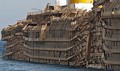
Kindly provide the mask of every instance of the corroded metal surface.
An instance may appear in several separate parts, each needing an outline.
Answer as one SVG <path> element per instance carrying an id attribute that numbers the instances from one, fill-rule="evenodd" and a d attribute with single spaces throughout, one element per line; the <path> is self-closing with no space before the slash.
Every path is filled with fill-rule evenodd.
<path id="1" fill-rule="evenodd" d="M 119 40 L 120 34 L 120 30 L 119 25 L 120 27 L 119 21 L 120 23 L 119 16 L 119 3 L 120 2 L 116 3 L 117 0 L 112 1 L 112 0 L 109 1 L 105 0 L 98 0 L 93 3 L 94 6 L 92 10 L 88 12 L 84 10 L 72 9 L 66 6 L 58 6 L 60 7 L 54 6 L 47 6 L 45 10 L 41 12 L 36 12 L 28 13 L 26 20 L 17 22 L 17 24 L 9 26 L 9 27 L 3 29 L 1 33 L 2 33 L 2 40 L 7 41 L 7 42 L 4 47 L 5 47 L 6 51 L 4 53 L 3 58 L 6 59 L 14 59 L 28 61 L 33 62 L 44 63 L 55 64 L 70 65 L 77 66 L 94 67 L 99 68 L 110 69 L 115 71 L 119 71 L 120 69 L 119 59 L 120 55 L 119 49 L 120 45 L 120 38 Z"/>
<path id="2" fill-rule="evenodd" d="M 106 2 L 104 5 L 103 11 L 104 10 L 102 15 L 103 23 L 102 22 L 103 28 L 103 48 L 105 51 L 105 57 L 104 61 L 106 69 L 112 70 L 115 71 L 120 71 L 120 38 L 119 40 L 120 34 L 120 23 L 119 25 L 120 21 L 119 10 L 120 10 L 120 6 L 119 2 L 120 4 L 119 0 L 113 0 Z"/>

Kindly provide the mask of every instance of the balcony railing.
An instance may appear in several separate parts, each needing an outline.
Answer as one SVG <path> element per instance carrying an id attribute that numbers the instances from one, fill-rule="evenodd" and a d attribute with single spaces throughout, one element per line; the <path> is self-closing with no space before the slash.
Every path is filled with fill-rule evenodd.
<path id="1" fill-rule="evenodd" d="M 104 60 L 104 63 L 109 64 L 120 65 L 120 61 L 114 61 L 108 60 Z"/>
<path id="2" fill-rule="evenodd" d="M 14 46 L 23 42 L 24 41 L 21 41 L 17 42 L 11 45 L 7 46 L 6 45 L 6 49 L 10 48 Z"/>
<path id="3" fill-rule="evenodd" d="M 113 18 L 120 17 L 120 10 L 116 10 L 118 11 L 111 11 L 103 12 L 102 14 L 102 18 Z"/>
<path id="4" fill-rule="evenodd" d="M 113 24 L 115 25 L 109 26 L 104 24 L 106 23 L 101 24 L 105 27 L 103 28 L 114 30 L 120 30 L 120 25 L 115 23 Z"/>
<path id="5" fill-rule="evenodd" d="M 106 35 L 105 30 L 103 30 L 103 38 L 104 40 L 108 40 L 108 41 L 120 41 L 120 38 L 119 37 L 120 37 L 120 35 L 118 34 L 115 35 L 115 34 L 109 34 L 109 36 L 105 36 Z M 113 36 L 114 35 L 114 36 Z"/>
<path id="6" fill-rule="evenodd" d="M 13 35 L 9 35 L 11 36 L 6 36 L 2 37 L 2 40 L 6 40 L 11 38 L 15 36 Z"/>
<path id="7" fill-rule="evenodd" d="M 40 14 L 45 12 L 43 11 L 35 11 L 33 12 L 28 12 L 27 15 L 35 15 Z"/>
<path id="8" fill-rule="evenodd" d="M 6 56 L 13 54 L 13 52 L 8 52 L 10 53 L 3 53 L 3 57 Z"/>
<path id="9" fill-rule="evenodd" d="M 25 47 L 31 50 L 35 50 L 46 51 L 67 51 L 76 47 L 77 45 L 72 46 L 67 48 L 36 48 L 38 47 L 34 48 L 33 48 L 24 44 Z"/>
<path id="10" fill-rule="evenodd" d="M 46 58 L 46 56 L 42 56 L 30 55 L 28 53 L 24 52 L 25 55 L 31 58 L 41 59 L 45 59 L 56 60 L 60 60 L 67 61 L 79 54 L 79 52 L 75 52 L 77 53 L 68 57 L 60 58 L 62 57 L 51 57 L 47 56 Z"/>
<path id="11" fill-rule="evenodd" d="M 120 50 L 116 49 L 109 49 L 104 45 L 103 44 L 103 48 L 106 52 L 111 53 L 119 53 L 120 55 Z"/>
<path id="12" fill-rule="evenodd" d="M 33 38 L 25 37 L 26 36 L 22 37 L 27 41 L 55 41 L 55 42 L 59 41 L 63 42 L 62 41 L 64 42 L 71 41 L 77 38 L 77 36 L 74 36 L 74 37 L 70 39 L 60 38 L 46 38 L 42 40 L 41 38 Z"/>

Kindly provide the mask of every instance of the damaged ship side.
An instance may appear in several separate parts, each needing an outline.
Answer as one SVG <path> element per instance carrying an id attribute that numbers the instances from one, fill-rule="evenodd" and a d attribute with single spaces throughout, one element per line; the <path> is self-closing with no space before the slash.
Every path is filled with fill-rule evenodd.
<path id="1" fill-rule="evenodd" d="M 25 21 L 19 22 L 15 25 L 9 27 L 2 30 L 2 34 L 3 40 L 7 41 L 5 45 L 6 50 L 3 57 L 6 59 L 11 59 L 24 60 L 34 62 L 47 63 L 54 64 L 71 65 L 75 65 L 77 66 L 82 65 L 86 65 L 86 48 L 84 48 L 90 46 L 85 44 L 89 42 L 89 31 L 86 30 L 90 28 L 88 21 L 87 23 L 87 21 L 89 16 L 87 16 L 85 11 L 81 10 L 79 11 L 71 10 L 70 13 L 68 7 L 64 6 L 61 7 L 47 6 L 45 10 L 45 12 L 41 12 L 39 15 L 39 12 L 34 12 L 28 13 L 27 18 Z M 21 29 L 17 28 L 17 26 L 18 28 L 20 23 L 22 25 Z M 81 23 L 81 26 L 83 25 L 84 27 L 79 27 Z M 86 19 L 86 21 L 83 21 L 83 19 Z M 19 31 L 17 31 L 13 29 L 17 29 Z M 78 18 L 81 17 L 79 20 L 76 18 Z M 66 9 L 69 11 L 64 11 Z M 79 23 L 78 25 L 78 21 L 81 21 Z M 83 16 L 86 15 L 87 17 Z M 10 32 L 9 33 L 9 34 L 6 33 Z M 15 34 L 18 33 L 17 35 Z M 87 56 L 89 56 L 88 54 Z M 80 30 L 81 29 L 83 30 Z M 10 37 L 11 36 L 13 37 Z M 10 38 L 7 38 L 8 37 Z"/>
<path id="2" fill-rule="evenodd" d="M 95 0 L 93 4 L 94 7 L 93 7 L 92 11 L 88 11 L 80 9 L 74 9 L 67 6 L 53 6 L 47 5 L 44 11 L 28 12 L 26 20 L 19 21 L 14 25 L 10 25 L 9 27 L 5 28 L 1 31 L 2 35 L 2 40 L 7 42 L 4 45 L 5 51 L 3 54 L 3 58 L 6 59 L 13 59 L 26 61 L 42 63 L 56 64 L 67 65 L 76 66 L 80 66 L 91 67 L 108 69 L 116 71 L 120 71 L 119 57 L 119 35 L 119 7 L 119 1 L 117 0 L 112 1 L 100 0 Z M 108 6 L 110 7 L 108 10 Z"/>

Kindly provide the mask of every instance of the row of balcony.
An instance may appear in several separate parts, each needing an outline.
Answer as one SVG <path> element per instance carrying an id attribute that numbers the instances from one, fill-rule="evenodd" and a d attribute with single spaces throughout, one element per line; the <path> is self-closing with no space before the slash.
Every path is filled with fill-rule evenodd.
<path id="1" fill-rule="evenodd" d="M 111 64 L 114 65 L 120 65 L 120 61 L 114 61 L 108 60 L 104 60 L 105 63 L 111 65 Z"/>
<path id="2" fill-rule="evenodd" d="M 70 46 L 72 47 L 62 48 L 55 48 L 51 47 L 47 48 L 43 48 L 33 47 L 28 46 L 24 44 L 24 48 L 25 47 L 28 49 L 33 50 L 46 51 L 65 51 L 63 52 L 70 50 L 74 48 L 74 49 L 78 47 L 75 47 L 78 45 Z"/>
<path id="3" fill-rule="evenodd" d="M 39 59 L 43 59 L 56 60 L 60 60 L 67 61 L 79 54 L 80 53 L 75 52 L 77 53 L 69 57 L 63 57 L 65 58 L 57 57 L 53 57 L 45 56 L 41 56 L 31 55 L 25 52 L 24 53 L 25 55 L 31 58 Z"/>
<path id="4" fill-rule="evenodd" d="M 103 29 L 103 38 L 104 40 L 113 41 L 120 41 L 120 37 L 119 39 L 120 35 L 120 30 L 118 31 L 119 30 L 115 31 L 117 30 L 111 30 Z"/>
<path id="5" fill-rule="evenodd" d="M 2 34 L 2 40 L 7 40 L 12 38 L 16 36 L 22 36 L 24 34 L 22 32 L 18 32 L 13 34 L 12 32 L 10 35 L 6 35 Z"/>
<path id="6" fill-rule="evenodd" d="M 102 14 L 102 18 L 116 18 L 120 17 L 120 10 L 116 10 L 118 11 L 111 11 L 103 12 Z"/>
<path id="7" fill-rule="evenodd" d="M 116 53 L 120 54 L 120 50 L 118 49 L 110 49 L 104 45 L 103 44 L 103 48 L 106 52 L 111 53 Z"/>
<path id="8" fill-rule="evenodd" d="M 52 43 L 52 41 L 56 42 L 59 41 L 64 42 L 71 41 L 77 38 L 77 36 L 74 36 L 74 37 L 70 39 L 62 38 L 47 38 L 43 39 L 39 38 L 33 38 L 25 37 L 26 36 L 22 37 L 27 41 L 51 41 Z"/>
<path id="9" fill-rule="evenodd" d="M 110 22 L 105 23 L 104 21 L 102 24 L 102 26 L 107 29 L 112 30 L 120 30 L 120 26 L 119 21 L 116 23 L 111 23 L 110 25 Z M 117 23 L 118 23 L 118 24 L 117 25 Z"/>
<path id="10" fill-rule="evenodd" d="M 35 39 L 38 40 L 42 39 L 40 40 L 49 38 L 53 38 L 57 39 L 55 38 L 63 39 L 61 38 L 70 39 L 72 38 L 76 35 L 74 33 L 68 32 L 69 33 L 61 32 L 60 34 L 60 31 L 56 31 L 55 33 L 55 31 L 51 32 L 43 32 L 43 33 L 39 31 L 40 32 L 32 31 L 33 32 L 30 31 L 28 32 L 24 32 L 24 35 L 22 35 L 26 38 L 31 38 L 33 40 Z M 64 33 L 65 33 L 65 34 L 64 35 Z"/>

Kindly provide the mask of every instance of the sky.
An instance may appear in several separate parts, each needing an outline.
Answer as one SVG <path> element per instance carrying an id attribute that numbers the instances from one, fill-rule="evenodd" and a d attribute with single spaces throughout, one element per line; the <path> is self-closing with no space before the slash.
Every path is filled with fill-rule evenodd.
<path id="1" fill-rule="evenodd" d="M 0 0 L 0 31 L 4 28 L 8 26 L 8 25 L 12 25 L 16 23 L 18 19 L 19 20 L 22 20 L 26 18 L 27 14 L 27 12 L 36 11 L 39 9 L 44 9 L 47 3 L 51 3 L 51 5 L 55 4 L 55 0 Z M 0 37 L 1 39 L 1 35 L 0 33 Z"/>

